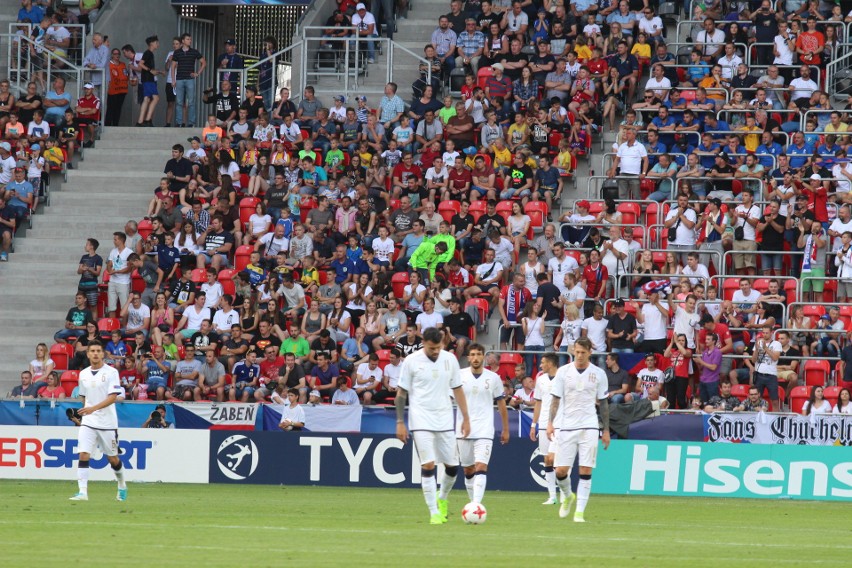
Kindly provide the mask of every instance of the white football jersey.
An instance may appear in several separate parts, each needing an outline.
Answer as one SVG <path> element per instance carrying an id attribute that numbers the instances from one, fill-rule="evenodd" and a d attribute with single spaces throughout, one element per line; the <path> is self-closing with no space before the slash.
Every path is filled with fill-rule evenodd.
<path id="1" fill-rule="evenodd" d="M 435 362 L 429 360 L 423 348 L 406 357 L 403 363 L 398 386 L 408 392 L 409 406 L 409 429 L 413 431 L 419 430 L 432 431 L 453 431 L 453 407 L 451 399 L 451 390 L 461 386 L 460 370 L 457 358 L 446 351 L 441 351 Z"/>
<path id="2" fill-rule="evenodd" d="M 105 365 L 94 371 L 90 366 L 79 372 L 79 395 L 85 397 L 85 408 L 91 407 L 101 403 L 113 394 L 123 397 L 124 389 L 120 383 L 119 372 L 112 367 Z M 82 417 L 82 424 L 95 429 L 108 430 L 114 430 L 118 428 L 117 412 L 114 404 Z"/>
<path id="3" fill-rule="evenodd" d="M 550 417 L 550 408 L 552 401 L 552 396 L 551 391 L 554 378 L 550 377 L 547 373 L 542 372 L 537 376 L 533 396 L 536 401 L 541 401 L 541 406 L 538 424 L 540 430 L 544 430 L 548 425 Z M 560 419 L 561 401 L 554 420 L 554 427 L 559 429 Z"/>
<path id="4" fill-rule="evenodd" d="M 582 371 L 578 371 L 573 362 L 559 368 L 551 385 L 551 395 L 561 399 L 561 431 L 567 431 L 585 429 L 598 429 L 598 421 L 596 409 L 596 402 L 607 397 L 608 384 L 606 373 L 596 365 L 591 365 Z"/>
<path id="5" fill-rule="evenodd" d="M 469 367 L 460 371 L 462 387 L 466 399 L 470 425 L 470 433 L 467 439 L 493 439 L 495 434 L 494 419 L 494 401 L 502 399 L 504 395 L 502 381 L 496 373 L 484 368 L 479 376 L 475 376 Z M 462 419 L 461 412 L 457 410 L 456 431 L 457 436 L 461 438 L 461 429 Z"/>

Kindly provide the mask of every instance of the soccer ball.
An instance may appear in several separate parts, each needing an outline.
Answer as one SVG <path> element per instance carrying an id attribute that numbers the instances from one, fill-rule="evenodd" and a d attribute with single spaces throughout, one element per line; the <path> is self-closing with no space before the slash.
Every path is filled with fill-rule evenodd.
<path id="1" fill-rule="evenodd" d="M 487 512 L 484 506 L 480 503 L 470 502 L 462 508 L 461 517 L 466 524 L 481 524 L 485 522 L 487 517 Z"/>

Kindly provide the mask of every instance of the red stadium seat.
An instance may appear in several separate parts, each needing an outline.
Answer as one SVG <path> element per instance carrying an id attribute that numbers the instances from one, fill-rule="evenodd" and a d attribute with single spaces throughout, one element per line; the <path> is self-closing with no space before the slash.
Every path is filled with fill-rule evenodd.
<path id="1" fill-rule="evenodd" d="M 65 370 L 60 377 L 60 383 L 67 397 L 73 396 L 72 395 L 74 388 L 78 386 L 79 378 L 79 371 L 73 370 Z"/>
<path id="2" fill-rule="evenodd" d="M 769 283 L 769 279 L 765 278 L 757 278 L 752 283 L 752 287 L 763 295 L 768 289 Z"/>
<path id="3" fill-rule="evenodd" d="M 784 289 L 786 293 L 788 306 L 793 302 L 797 301 L 798 297 L 798 280 L 791 278 L 784 281 Z"/>
<path id="4" fill-rule="evenodd" d="M 218 274 L 218 280 L 222 287 L 224 293 L 233 296 L 235 295 L 235 284 L 233 280 L 234 276 L 240 271 L 233 269 L 222 269 Z"/>
<path id="5" fill-rule="evenodd" d="M 806 386 L 825 386 L 830 376 L 831 368 L 829 361 L 822 359 L 809 359 L 804 362 L 804 381 Z"/>
<path id="6" fill-rule="evenodd" d="M 137 230 L 143 241 L 148 239 L 153 230 L 152 223 L 149 219 L 142 219 L 137 224 Z"/>
<path id="7" fill-rule="evenodd" d="M 497 203 L 496 210 L 497 214 L 501 215 L 508 224 L 508 218 L 512 213 L 512 209 L 513 201 L 507 200 L 502 200 Z"/>
<path id="8" fill-rule="evenodd" d="M 119 318 L 103 318 L 97 321 L 97 325 L 99 333 L 102 338 L 109 339 L 112 331 L 121 329 L 121 324 Z"/>
<path id="9" fill-rule="evenodd" d="M 207 273 L 206 269 L 200 268 L 195 268 L 191 272 L 190 280 L 197 284 L 202 284 L 207 282 Z"/>
<path id="10" fill-rule="evenodd" d="M 804 403 L 809 399 L 811 387 L 807 386 L 797 386 L 792 389 L 790 395 L 790 401 L 791 399 L 790 408 L 791 412 L 801 414 Z"/>
<path id="11" fill-rule="evenodd" d="M 74 358 L 74 348 L 71 344 L 65 343 L 56 343 L 51 346 L 49 353 L 50 359 L 54 360 L 54 366 L 55 370 L 68 370 L 70 361 Z"/>
<path id="12" fill-rule="evenodd" d="M 501 353 L 499 361 L 499 368 L 498 373 L 502 380 L 511 379 L 515 376 L 515 369 L 516 365 L 522 363 L 523 361 L 521 354 L 515 353 Z"/>
<path id="13" fill-rule="evenodd" d="M 485 91 L 487 83 L 489 77 L 493 76 L 493 70 L 488 66 L 483 66 L 478 69 L 477 76 L 477 85 Z"/>
<path id="14" fill-rule="evenodd" d="M 451 223 L 453 216 L 460 213 L 461 209 L 460 201 L 452 200 L 438 202 L 438 212 L 447 223 Z"/>
<path id="15" fill-rule="evenodd" d="M 482 298 L 474 298 L 467 301 L 464 307 L 466 313 L 469 307 L 474 307 L 478 315 L 479 325 L 480 330 L 484 330 L 487 324 L 488 315 L 490 307 L 489 300 Z"/>
<path id="16" fill-rule="evenodd" d="M 590 201 L 589 214 L 595 216 L 596 216 L 604 210 L 606 205 L 604 201 Z"/>
<path id="17" fill-rule="evenodd" d="M 406 272 L 397 272 L 393 274 L 391 279 L 392 287 L 395 298 L 399 300 L 403 297 L 404 293 L 404 287 L 410 283 L 409 274 Z"/>
<path id="18" fill-rule="evenodd" d="M 654 202 L 647 205 L 646 214 L 645 225 L 649 227 L 656 225 L 662 224 L 669 211 L 670 207 L 669 205 L 665 203 L 661 204 Z"/>
<path id="19" fill-rule="evenodd" d="M 235 260 L 234 262 L 236 271 L 242 271 L 250 262 L 250 256 L 253 251 L 253 247 L 249 245 L 242 245 L 237 248 L 235 254 Z"/>
<path id="20" fill-rule="evenodd" d="M 241 227 L 245 228 L 250 218 L 255 212 L 257 204 L 261 201 L 255 197 L 246 197 L 241 199 L 239 203 Z"/>
<path id="21" fill-rule="evenodd" d="M 479 200 L 472 202 L 469 208 L 469 212 L 473 217 L 475 223 L 478 222 L 479 217 L 480 217 L 485 213 L 486 209 L 486 204 L 485 200 Z"/>
<path id="22" fill-rule="evenodd" d="M 389 363 L 390 359 L 389 360 L 390 354 L 390 350 L 386 349 L 385 349 L 375 351 L 379 359 L 379 363 L 378 364 L 380 369 L 384 370 L 385 366 Z"/>
<path id="23" fill-rule="evenodd" d="M 547 203 L 544 201 L 529 201 L 524 207 L 524 212 L 529 215 L 531 211 L 538 211 L 542 213 L 546 216 L 548 213 Z"/>
<path id="24" fill-rule="evenodd" d="M 732 300 L 735 291 L 739 290 L 739 278 L 726 278 L 724 281 L 722 288 L 723 288 L 723 299 L 728 301 Z"/>
<path id="25" fill-rule="evenodd" d="M 840 391 L 843 387 L 837 386 L 831 386 L 829 387 L 825 387 L 823 392 L 824 398 L 830 402 L 833 407 L 837 405 L 839 395 Z"/>
<path id="26" fill-rule="evenodd" d="M 821 305 L 808 304 L 803 307 L 803 315 L 809 318 L 813 326 L 815 327 L 818 321 L 825 313 L 825 307 Z"/>
<path id="27" fill-rule="evenodd" d="M 617 205 L 617 209 L 622 215 L 622 223 L 627 224 L 637 224 L 642 209 L 638 203 L 621 203 Z"/>
<path id="28" fill-rule="evenodd" d="M 144 280 L 135 268 L 132 273 L 132 284 L 131 288 L 133 292 L 143 293 L 146 287 L 146 284 Z"/>
<path id="29" fill-rule="evenodd" d="M 731 394 L 736 397 L 741 401 L 745 400 L 748 394 L 748 390 L 751 385 L 745 384 L 731 385 Z"/>

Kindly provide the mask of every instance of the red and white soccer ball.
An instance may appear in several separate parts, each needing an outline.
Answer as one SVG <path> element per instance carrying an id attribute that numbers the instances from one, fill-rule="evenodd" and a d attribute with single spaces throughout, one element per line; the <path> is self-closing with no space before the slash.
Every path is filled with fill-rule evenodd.
<path id="1" fill-rule="evenodd" d="M 466 524 L 481 524 L 485 522 L 487 517 L 487 512 L 484 506 L 480 503 L 469 502 L 462 510 L 461 517 Z"/>

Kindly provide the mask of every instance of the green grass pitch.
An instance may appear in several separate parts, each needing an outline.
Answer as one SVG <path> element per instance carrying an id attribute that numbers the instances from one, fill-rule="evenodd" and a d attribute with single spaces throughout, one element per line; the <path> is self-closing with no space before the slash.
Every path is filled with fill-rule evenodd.
<path id="1" fill-rule="evenodd" d="M 450 496 L 450 521 L 442 526 L 430 526 L 420 490 L 218 485 L 130 484 L 128 502 L 115 502 L 115 483 L 90 483 L 88 503 L 67 501 L 76 491 L 76 482 L 0 480 L 0 563 L 3 567 L 80 566 L 210 567 L 225 566 L 483 566 L 551 565 L 556 566 L 763 566 L 794 565 L 849 566 L 851 549 L 849 503 L 601 496 L 593 494 L 586 513 L 586 525 L 558 518 L 557 507 L 540 505 L 546 493 L 486 492 L 487 522 L 479 526 L 464 525 L 458 514 L 467 500 L 465 490 L 456 488 Z"/>

